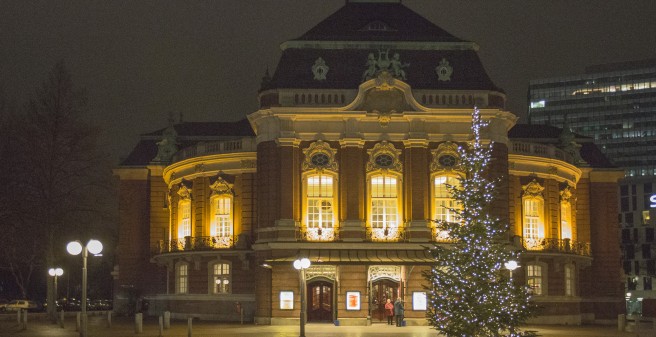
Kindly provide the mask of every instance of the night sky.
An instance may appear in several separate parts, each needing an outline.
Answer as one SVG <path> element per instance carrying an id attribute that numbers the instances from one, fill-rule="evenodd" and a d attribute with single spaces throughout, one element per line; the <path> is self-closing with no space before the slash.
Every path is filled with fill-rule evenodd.
<path id="1" fill-rule="evenodd" d="M 64 60 L 76 84 L 86 89 L 89 97 L 89 118 L 106 130 L 102 139 L 115 159 L 126 155 L 142 133 L 165 127 L 170 113 L 187 121 L 230 121 L 240 119 L 257 109 L 256 97 L 261 78 L 268 67 L 273 71 L 280 56 L 279 44 L 301 35 L 344 4 L 344 0 L 306 0 L 264 1 L 242 0 L 187 1 L 46 0 L 42 1 L 0 0 L 0 86 L 8 97 L 21 101 L 34 92 L 58 60 Z M 507 92 L 509 104 L 507 108 L 525 122 L 527 86 L 530 79 L 580 74 L 587 65 L 651 58 L 656 58 L 656 0 L 584 0 L 457 0 L 403 0 L 404 4 L 457 37 L 477 43 L 480 47 L 479 55 L 493 81 Z"/>

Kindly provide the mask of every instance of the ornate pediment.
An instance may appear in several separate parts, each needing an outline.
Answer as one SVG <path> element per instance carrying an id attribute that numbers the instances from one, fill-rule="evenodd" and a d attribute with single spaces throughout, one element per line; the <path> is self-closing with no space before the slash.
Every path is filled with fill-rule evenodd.
<path id="1" fill-rule="evenodd" d="M 232 180 L 227 176 L 219 173 L 212 183 L 212 180 L 210 187 L 211 192 L 211 196 L 228 194 L 233 195 L 235 191 L 233 190 L 234 184 L 230 182 Z"/>
<path id="2" fill-rule="evenodd" d="M 430 168 L 431 172 L 446 171 L 452 171 L 456 169 L 458 165 L 460 160 L 460 156 L 458 152 L 458 145 L 452 142 L 447 141 L 440 144 L 437 149 L 431 150 L 432 158 Z"/>
<path id="3" fill-rule="evenodd" d="M 179 185 L 177 193 L 181 199 L 191 199 L 192 195 L 192 189 L 193 183 L 189 181 L 184 180 L 179 183 Z"/>
<path id="4" fill-rule="evenodd" d="M 545 188 L 538 183 L 534 178 L 531 182 L 526 185 L 522 187 L 524 197 L 543 197 L 542 192 L 543 192 Z"/>
<path id="5" fill-rule="evenodd" d="M 404 170 L 400 158 L 402 151 L 395 148 L 393 144 L 386 141 L 382 141 L 366 152 L 369 154 L 369 160 L 366 165 L 367 172 L 378 170 L 386 171 L 389 170 L 401 173 Z"/>
<path id="6" fill-rule="evenodd" d="M 335 157 L 337 151 L 331 148 L 329 144 L 320 140 L 311 143 L 309 147 L 303 150 L 304 156 L 304 160 L 302 164 L 302 171 L 315 170 L 320 171 L 325 170 L 329 170 L 334 172 L 338 172 L 338 164 Z"/>
<path id="7" fill-rule="evenodd" d="M 375 86 L 364 93 L 364 100 L 358 110 L 364 110 L 370 113 L 374 113 L 382 115 L 388 114 L 401 113 L 407 110 L 411 110 L 410 106 L 406 101 L 405 93 L 394 85 L 396 80 L 387 72 L 385 71 L 379 74 L 375 81 Z"/>
<path id="8" fill-rule="evenodd" d="M 561 202 L 565 202 L 574 203 L 575 199 L 574 193 L 574 189 L 571 186 L 567 185 L 560 192 L 560 200 Z"/>

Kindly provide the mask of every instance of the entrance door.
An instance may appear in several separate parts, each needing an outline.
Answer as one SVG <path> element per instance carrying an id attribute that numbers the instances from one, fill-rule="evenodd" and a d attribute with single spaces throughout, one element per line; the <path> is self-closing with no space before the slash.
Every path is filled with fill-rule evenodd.
<path id="1" fill-rule="evenodd" d="M 332 310 L 333 290 L 333 286 L 331 283 L 324 281 L 317 281 L 308 284 L 307 291 L 308 296 L 307 299 L 308 321 L 313 322 L 332 322 L 333 320 Z"/>
<path id="2" fill-rule="evenodd" d="M 388 279 L 383 279 L 372 282 L 372 292 L 372 320 L 377 320 L 381 322 L 387 322 L 387 317 L 385 313 L 385 304 L 387 299 L 390 299 L 393 303 L 397 296 L 397 291 L 399 287 L 399 283 Z"/>

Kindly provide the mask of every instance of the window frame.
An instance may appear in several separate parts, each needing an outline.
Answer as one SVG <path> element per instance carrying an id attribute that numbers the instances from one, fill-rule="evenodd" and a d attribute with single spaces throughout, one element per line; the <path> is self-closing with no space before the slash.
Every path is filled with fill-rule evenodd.
<path id="1" fill-rule="evenodd" d="M 403 184 L 402 175 L 396 172 L 388 170 L 378 170 L 371 172 L 367 175 L 366 186 L 367 218 L 367 226 L 372 232 L 372 237 L 374 231 L 386 230 L 388 231 L 392 228 L 396 228 L 391 232 L 395 231 L 399 233 L 403 230 L 403 222 L 404 224 L 403 215 Z M 396 227 L 388 226 L 386 224 L 380 225 L 383 227 L 374 227 L 373 212 L 374 207 L 373 202 L 378 199 L 383 200 L 389 199 L 391 200 L 396 199 L 395 205 L 396 209 Z M 373 179 L 381 176 L 385 182 L 385 177 L 395 178 L 396 182 L 396 189 L 395 187 L 396 196 L 387 198 L 385 197 L 373 197 Z M 393 234 L 389 237 L 395 237 Z"/>
<path id="2" fill-rule="evenodd" d="M 546 263 L 536 262 L 532 262 L 527 264 L 525 270 L 525 274 L 526 284 L 532 289 L 535 289 L 531 280 L 539 280 L 540 293 L 536 293 L 535 290 L 531 291 L 533 296 L 547 296 L 548 292 L 547 282 L 548 278 L 548 271 Z M 531 270 L 534 268 L 539 268 L 540 275 L 531 275 Z"/>
<path id="3" fill-rule="evenodd" d="M 177 233 L 177 239 L 182 240 L 189 236 L 193 236 L 192 215 L 192 204 L 190 199 L 185 198 L 178 201 L 177 212 L 178 210 Z M 188 215 L 186 218 L 184 217 L 188 210 Z M 186 219 L 189 223 L 184 223 Z"/>
<path id="4" fill-rule="evenodd" d="M 179 262 L 175 264 L 175 294 L 189 294 L 189 263 L 185 262 Z M 181 271 L 182 267 L 184 267 L 184 276 Z"/>
<path id="5" fill-rule="evenodd" d="M 302 178 L 302 217 L 301 224 L 303 229 L 306 233 L 306 239 L 313 241 L 333 241 L 336 237 L 336 233 L 339 227 L 338 214 L 338 195 L 339 187 L 338 174 L 335 172 L 327 170 L 310 170 L 303 173 Z M 311 197 L 320 200 L 330 200 L 332 209 L 332 226 L 327 227 L 322 223 L 320 223 L 319 227 L 310 227 L 309 214 L 310 205 L 309 201 Z M 308 181 L 311 177 L 321 177 L 323 176 L 332 178 L 331 196 L 308 197 L 309 189 Z"/>
<path id="6" fill-rule="evenodd" d="M 208 263 L 208 290 L 209 294 L 214 295 L 227 295 L 232 294 L 233 290 L 233 267 L 231 261 L 221 260 L 213 260 Z M 224 291 L 217 291 L 221 289 L 217 287 L 216 279 L 222 280 L 222 284 L 228 289 Z M 215 267 L 221 265 L 221 273 L 217 275 Z M 227 269 L 227 273 L 223 273 L 223 269 L 225 266 Z"/>

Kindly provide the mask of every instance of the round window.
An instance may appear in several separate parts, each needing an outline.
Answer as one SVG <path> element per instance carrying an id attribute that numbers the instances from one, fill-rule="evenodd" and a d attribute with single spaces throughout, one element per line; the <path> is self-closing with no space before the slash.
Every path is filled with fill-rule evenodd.
<path id="1" fill-rule="evenodd" d="M 312 164 L 318 167 L 322 167 L 327 166 L 329 162 L 329 158 L 327 154 L 323 153 L 315 153 L 311 158 L 311 160 Z"/>
<path id="2" fill-rule="evenodd" d="M 445 167 L 451 167 L 455 165 L 456 163 L 456 159 L 454 156 L 450 155 L 443 155 L 438 158 L 438 162 L 441 163 L 439 164 Z"/>
<path id="3" fill-rule="evenodd" d="M 390 155 L 386 154 L 382 154 L 375 157 L 375 163 L 380 167 L 387 168 L 393 165 L 394 161 L 393 157 Z"/>

